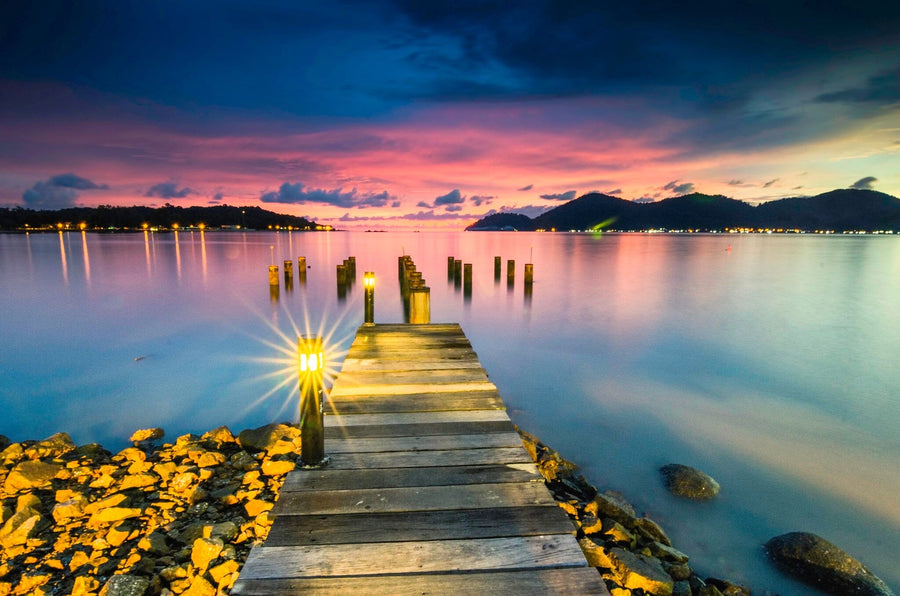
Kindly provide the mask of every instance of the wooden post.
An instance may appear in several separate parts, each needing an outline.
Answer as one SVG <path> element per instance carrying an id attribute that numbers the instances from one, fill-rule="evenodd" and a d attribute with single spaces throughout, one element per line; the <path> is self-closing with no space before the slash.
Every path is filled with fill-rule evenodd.
<path id="1" fill-rule="evenodd" d="M 324 414 L 322 405 L 324 358 L 324 351 L 321 337 L 306 337 L 300 336 L 298 342 L 300 405 L 301 461 L 304 466 L 319 466 L 325 458 L 324 447 Z"/>
<path id="2" fill-rule="evenodd" d="M 337 289 L 337 295 L 340 302 L 346 298 L 347 288 L 347 274 L 345 265 L 337 265 L 336 269 Z"/>
<path id="3" fill-rule="evenodd" d="M 292 260 L 284 260 L 284 275 L 286 284 L 293 280 L 293 264 Z"/>
<path id="4" fill-rule="evenodd" d="M 298 259 L 298 279 L 299 283 L 304 284 L 306 283 L 306 268 L 307 270 L 306 257 L 301 255 Z"/>
<path id="5" fill-rule="evenodd" d="M 364 325 L 369 326 L 374 325 L 374 296 L 375 276 L 374 272 L 364 272 Z"/>
<path id="6" fill-rule="evenodd" d="M 462 281 L 462 260 L 454 260 L 454 283 L 455 287 L 460 288 Z"/>
<path id="7" fill-rule="evenodd" d="M 448 281 L 452 281 L 454 277 L 455 266 L 454 264 L 456 259 L 452 256 L 448 256 Z"/>
<path id="8" fill-rule="evenodd" d="M 350 275 L 350 279 L 355 282 L 356 278 L 356 257 L 351 255 L 348 260 L 350 267 L 349 273 Z"/>
<path id="9" fill-rule="evenodd" d="M 533 283 L 533 264 L 527 262 L 524 269 L 524 282 L 527 286 Z"/>
<path id="10" fill-rule="evenodd" d="M 464 264 L 463 286 L 463 290 L 464 298 L 467 301 L 471 299 L 472 291 L 472 264 Z"/>
<path id="11" fill-rule="evenodd" d="M 507 260 L 507 279 L 508 283 L 514 283 L 515 275 L 515 260 Z"/>
<path id="12" fill-rule="evenodd" d="M 417 287 L 410 290 L 410 311 L 409 322 L 412 324 L 430 324 L 430 289 L 427 287 Z"/>
<path id="13" fill-rule="evenodd" d="M 495 281 L 499 281 L 501 277 L 502 261 L 500 256 L 494 256 L 494 275 Z"/>
<path id="14" fill-rule="evenodd" d="M 278 266 L 274 265 L 270 265 L 268 268 L 269 280 L 269 286 L 279 286 L 279 281 Z"/>

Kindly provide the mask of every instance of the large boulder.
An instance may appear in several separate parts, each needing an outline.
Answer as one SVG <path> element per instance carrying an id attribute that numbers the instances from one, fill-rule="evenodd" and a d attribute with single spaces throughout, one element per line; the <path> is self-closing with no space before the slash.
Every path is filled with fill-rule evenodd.
<path id="1" fill-rule="evenodd" d="M 828 593 L 843 595 L 874 596 L 895 596 L 893 591 L 880 579 L 872 573 L 860 562 L 835 545 L 815 534 L 803 532 L 792 532 L 772 538 L 765 545 L 768 555 L 781 570 Z"/>
<path id="2" fill-rule="evenodd" d="M 136 431 L 131 435 L 130 440 L 134 443 L 144 443 L 154 441 L 164 437 L 164 430 L 161 428 L 149 428 L 147 429 L 140 429 Z"/>
<path id="3" fill-rule="evenodd" d="M 680 497 L 696 500 L 706 500 L 714 498 L 719 492 L 720 486 L 712 477 L 694 468 L 678 464 L 669 464 L 662 467 L 660 471 L 667 489 L 673 494 Z"/>
<path id="4" fill-rule="evenodd" d="M 26 448 L 24 452 L 25 456 L 30 459 L 35 459 L 54 458 L 76 449 L 76 445 L 67 433 L 61 432 L 53 435 Z"/>
<path id="5" fill-rule="evenodd" d="M 280 423 L 273 423 L 254 429 L 247 429 L 242 431 L 238 437 L 238 441 L 244 449 L 252 452 L 267 451 L 277 446 L 280 442 L 295 443 L 299 445 L 300 430 L 294 426 Z"/>
<path id="6" fill-rule="evenodd" d="M 34 488 L 42 488 L 48 486 L 53 478 L 63 469 L 62 465 L 47 463 L 37 460 L 27 460 L 20 463 L 11 470 L 7 476 L 4 487 L 7 493 L 11 494 L 21 490 L 26 490 Z"/>

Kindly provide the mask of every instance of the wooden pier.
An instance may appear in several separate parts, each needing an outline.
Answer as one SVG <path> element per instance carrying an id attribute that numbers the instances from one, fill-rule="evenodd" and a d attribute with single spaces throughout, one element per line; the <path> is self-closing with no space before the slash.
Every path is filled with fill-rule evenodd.
<path id="1" fill-rule="evenodd" d="M 330 460 L 324 469 L 296 470 L 288 475 L 272 512 L 276 519 L 264 545 L 253 548 L 231 593 L 245 595 L 309 593 L 426 594 L 538 593 L 609 594 L 597 570 L 589 567 L 576 541 L 573 524 L 551 496 L 521 442 L 495 386 L 488 379 L 461 327 L 455 325 L 381 325 L 361 327 L 326 404 L 325 451 Z"/>

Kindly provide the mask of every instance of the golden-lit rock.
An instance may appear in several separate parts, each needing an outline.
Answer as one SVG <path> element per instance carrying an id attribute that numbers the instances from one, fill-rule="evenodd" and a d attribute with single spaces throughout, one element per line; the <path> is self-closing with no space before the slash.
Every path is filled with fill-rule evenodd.
<path id="1" fill-rule="evenodd" d="M 181 596 L 216 596 L 217 591 L 215 587 L 210 584 L 208 580 L 201 576 L 196 576 L 191 579 L 189 585 L 186 590 L 181 593 Z"/>
<path id="2" fill-rule="evenodd" d="M 271 509 L 274 505 L 273 503 L 258 499 L 254 499 L 245 503 L 244 507 L 247 513 L 250 518 L 255 518 L 263 512 Z"/>
<path id="3" fill-rule="evenodd" d="M 610 541 L 627 545 L 631 545 L 634 541 L 634 535 L 623 526 L 617 522 L 608 518 L 604 518 L 602 525 L 602 533 L 605 538 Z"/>
<path id="4" fill-rule="evenodd" d="M 92 514 L 102 509 L 116 507 L 120 505 L 128 504 L 129 500 L 128 496 L 122 493 L 118 493 L 94 502 L 86 504 L 83 509 L 85 514 Z"/>
<path id="5" fill-rule="evenodd" d="M 28 539 L 38 534 L 47 524 L 40 514 L 31 509 L 28 509 L 14 514 L 10 519 L 5 522 L 0 530 L 0 545 L 7 549 L 16 546 L 25 545 Z"/>
<path id="6" fill-rule="evenodd" d="M 16 507 L 15 512 L 20 512 L 29 509 L 33 510 L 36 512 L 40 512 L 42 508 L 42 503 L 39 497 L 33 493 L 26 493 L 18 497 L 16 501 Z"/>
<path id="7" fill-rule="evenodd" d="M 588 562 L 591 567 L 612 568 L 613 564 L 609 556 L 608 552 L 603 545 L 598 544 L 589 538 L 586 537 L 579 540 L 578 543 Z"/>
<path id="8" fill-rule="evenodd" d="M 163 428 L 151 428 L 147 429 L 141 429 L 134 432 L 131 436 L 129 440 L 135 443 L 139 443 L 149 441 L 154 441 L 162 438 L 165 434 Z"/>
<path id="9" fill-rule="evenodd" d="M 83 551 L 75 551 L 72 556 L 69 563 L 69 568 L 71 571 L 75 571 L 79 568 L 90 563 L 90 556 Z"/>
<path id="10" fill-rule="evenodd" d="M 259 464 L 247 451 L 242 450 L 232 455 L 229 459 L 229 464 L 233 467 L 239 470 L 248 471 L 255 469 Z"/>
<path id="11" fill-rule="evenodd" d="M 107 542 L 113 547 L 117 547 L 123 544 L 127 540 L 129 539 L 130 534 L 134 531 L 134 527 L 125 523 L 118 523 L 109 528 L 104 537 Z"/>
<path id="12" fill-rule="evenodd" d="M 61 432 L 53 435 L 28 447 L 23 451 L 26 458 L 33 459 L 42 459 L 58 457 L 76 449 L 76 445 L 67 433 Z"/>
<path id="13" fill-rule="evenodd" d="M 17 594 L 37 594 L 39 587 L 44 586 L 50 582 L 52 578 L 52 574 L 41 571 L 23 573 L 15 589 Z"/>
<path id="14" fill-rule="evenodd" d="M 267 460 L 262 463 L 261 470 L 264 475 L 269 476 L 280 476 L 289 473 L 295 469 L 296 462 L 284 460 Z"/>
<path id="15" fill-rule="evenodd" d="M 209 569 L 209 575 L 217 584 L 218 590 L 230 589 L 237 578 L 240 567 L 239 563 L 233 560 L 229 560 L 222 563 Z"/>
<path id="16" fill-rule="evenodd" d="M 126 490 L 132 488 L 144 488 L 156 485 L 159 479 L 155 474 L 149 473 L 140 473 L 136 474 L 133 474 L 123 477 L 120 483 L 119 490 Z"/>
<path id="17" fill-rule="evenodd" d="M 609 551 L 610 558 L 613 563 L 617 576 L 621 578 L 621 583 L 625 588 L 642 590 L 646 593 L 656 596 L 671 596 L 674 586 L 674 581 L 663 568 L 659 561 L 653 558 L 635 554 L 620 548 L 614 548 Z"/>
<path id="18" fill-rule="evenodd" d="M 84 513 L 85 498 L 81 497 L 79 498 L 73 498 L 55 505 L 52 510 L 52 515 L 57 524 L 63 524 L 69 519 L 81 517 Z"/>
<path id="19" fill-rule="evenodd" d="M 237 441 L 227 426 L 221 426 L 217 428 L 207 432 L 201 436 L 201 440 L 213 443 L 218 447 L 224 444 L 233 443 Z"/>
<path id="20" fill-rule="evenodd" d="M 190 490 L 200 482 L 200 479 L 198 475 L 192 472 L 182 472 L 176 474 L 169 483 L 169 490 L 175 492 L 185 492 Z"/>
<path id="21" fill-rule="evenodd" d="M 97 527 L 97 526 L 133 518 L 140 517 L 142 512 L 141 508 L 123 507 L 111 507 L 95 512 L 91 517 L 88 523 L 92 526 Z"/>
<path id="22" fill-rule="evenodd" d="M 245 450 L 252 451 L 267 451 L 279 441 L 286 441 L 290 443 L 300 438 L 300 432 L 297 427 L 278 423 L 274 423 L 255 429 L 247 429 L 241 432 L 238 437 L 238 442 Z"/>
<path id="23" fill-rule="evenodd" d="M 113 461 L 143 462 L 146 462 L 146 453 L 142 450 L 135 447 L 127 447 L 113 457 Z"/>
<path id="24" fill-rule="evenodd" d="M 210 563 L 216 559 L 222 551 L 224 544 L 222 540 L 218 538 L 199 538 L 192 544 L 191 555 L 191 562 L 194 567 L 202 571 L 207 569 Z"/>
<path id="25" fill-rule="evenodd" d="M 643 517 L 636 520 L 633 527 L 639 535 L 652 541 L 655 541 L 667 546 L 671 546 L 671 541 L 663 529 L 658 524 L 648 517 Z"/>
<path id="26" fill-rule="evenodd" d="M 155 474 L 157 474 L 164 483 L 168 483 L 175 473 L 177 467 L 174 462 L 163 462 L 153 465 L 152 469 Z"/>
<path id="27" fill-rule="evenodd" d="M 221 465 L 226 461 L 226 457 L 224 454 L 214 451 L 206 451 L 195 460 L 198 466 L 202 468 L 207 468 Z"/>
<path id="28" fill-rule="evenodd" d="M 94 577 L 84 575 L 80 575 L 74 579 L 71 596 L 92 596 L 97 593 L 101 583 Z"/>
<path id="29" fill-rule="evenodd" d="M 634 509 L 623 496 L 613 491 L 607 491 L 604 493 L 599 493 L 595 495 L 594 499 L 585 506 L 585 512 L 600 517 L 608 517 L 620 523 L 627 528 L 633 527 L 635 522 L 635 513 Z"/>
<path id="30" fill-rule="evenodd" d="M 63 469 L 62 465 L 50 463 L 46 463 L 38 460 L 27 460 L 19 463 L 8 473 L 4 485 L 4 490 L 10 494 L 34 488 L 43 488 L 49 486 L 52 479 Z"/>

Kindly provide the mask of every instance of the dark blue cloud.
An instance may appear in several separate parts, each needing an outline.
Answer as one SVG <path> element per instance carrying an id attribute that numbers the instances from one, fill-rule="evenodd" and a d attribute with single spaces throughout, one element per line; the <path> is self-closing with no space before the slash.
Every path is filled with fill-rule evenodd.
<path id="1" fill-rule="evenodd" d="M 167 199 L 178 198 L 182 198 L 199 193 L 188 187 L 184 187 L 179 190 L 177 183 L 170 181 L 156 184 L 150 187 L 144 194 L 145 197 L 157 197 Z"/>
<path id="2" fill-rule="evenodd" d="M 867 176 L 860 179 L 853 183 L 849 188 L 857 189 L 873 190 L 874 184 L 878 179 L 873 176 Z"/>
<path id="3" fill-rule="evenodd" d="M 530 184 L 523 187 L 517 189 L 518 191 L 522 191 L 523 192 L 532 190 L 534 186 L 533 184 Z"/>
<path id="4" fill-rule="evenodd" d="M 673 180 L 665 185 L 662 189 L 677 195 L 691 194 L 695 189 L 694 184 L 689 182 L 681 183 L 677 180 Z"/>
<path id="5" fill-rule="evenodd" d="M 109 188 L 107 184 L 97 184 L 90 180 L 70 173 L 53 176 L 45 181 L 39 181 L 23 193 L 22 198 L 27 208 L 55 210 L 74 206 L 80 190 L 105 190 Z"/>
<path id="6" fill-rule="evenodd" d="M 270 191 L 262 193 L 260 197 L 261 202 L 274 203 L 297 204 L 324 204 L 347 208 L 352 207 L 382 207 L 390 203 L 396 202 L 396 198 L 392 196 L 386 191 L 379 193 L 359 193 L 355 188 L 349 191 L 345 191 L 340 188 L 330 190 L 307 188 L 301 182 L 294 183 L 284 182 L 278 191 Z"/>
<path id="7" fill-rule="evenodd" d="M 561 193 L 540 195 L 540 198 L 548 200 L 561 201 L 569 201 L 573 200 L 576 196 L 577 192 L 576 190 L 572 190 Z"/>
<path id="8" fill-rule="evenodd" d="M 464 202 L 465 198 L 461 194 L 460 189 L 455 189 L 444 195 L 436 197 L 432 205 L 436 207 L 446 205 L 459 204 Z"/>

